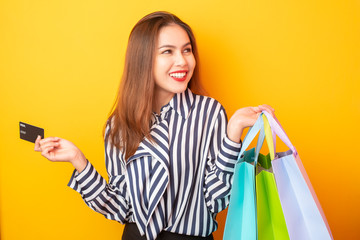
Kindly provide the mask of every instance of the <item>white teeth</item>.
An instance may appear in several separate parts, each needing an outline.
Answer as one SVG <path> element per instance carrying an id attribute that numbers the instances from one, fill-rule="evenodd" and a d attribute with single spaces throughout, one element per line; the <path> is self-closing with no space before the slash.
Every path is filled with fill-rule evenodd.
<path id="1" fill-rule="evenodd" d="M 186 73 L 184 72 L 182 73 L 171 73 L 170 76 L 173 77 L 177 78 L 181 78 L 185 77 Z"/>

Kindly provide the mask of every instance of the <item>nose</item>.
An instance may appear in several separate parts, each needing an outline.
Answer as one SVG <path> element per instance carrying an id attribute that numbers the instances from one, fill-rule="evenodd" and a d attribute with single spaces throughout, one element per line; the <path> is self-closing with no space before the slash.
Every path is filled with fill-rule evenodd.
<path id="1" fill-rule="evenodd" d="M 183 52 L 180 52 L 176 54 L 175 59 L 176 57 L 175 61 L 175 65 L 177 66 L 181 66 L 180 67 L 186 66 L 187 62 L 185 56 L 181 53 Z"/>

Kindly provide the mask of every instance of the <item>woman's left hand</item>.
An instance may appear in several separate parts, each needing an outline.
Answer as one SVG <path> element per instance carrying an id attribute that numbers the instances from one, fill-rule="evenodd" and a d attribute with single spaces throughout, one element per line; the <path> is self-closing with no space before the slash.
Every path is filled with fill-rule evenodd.
<path id="1" fill-rule="evenodd" d="M 256 107 L 248 107 L 242 108 L 237 110 L 230 119 L 227 128 L 227 134 L 229 139 L 235 142 L 240 142 L 243 130 L 247 127 L 250 127 L 254 125 L 257 119 L 262 111 L 266 111 L 270 113 L 273 117 L 275 117 L 274 113 L 274 109 L 271 106 L 267 105 L 260 105 Z"/>

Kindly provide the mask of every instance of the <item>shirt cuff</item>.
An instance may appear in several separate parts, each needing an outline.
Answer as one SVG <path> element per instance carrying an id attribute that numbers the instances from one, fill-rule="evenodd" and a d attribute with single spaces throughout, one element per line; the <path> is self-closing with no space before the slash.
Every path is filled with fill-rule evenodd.
<path id="1" fill-rule="evenodd" d="M 236 148 L 236 151 L 237 149 L 239 153 L 241 148 L 242 142 L 241 138 L 240 140 L 240 143 L 232 141 L 230 138 L 228 138 L 227 134 L 224 139 L 226 142 L 234 148 Z"/>
<path id="2" fill-rule="evenodd" d="M 231 140 L 226 136 L 225 136 L 223 140 L 217 160 L 216 164 L 219 169 L 223 172 L 229 173 L 233 173 L 234 171 L 235 165 L 238 159 L 238 155 L 239 155 L 242 143 L 242 142 L 238 143 Z"/>
<path id="3" fill-rule="evenodd" d="M 85 201 L 90 201 L 97 197 L 101 191 L 103 191 L 106 187 L 106 182 L 101 176 L 95 169 L 92 164 L 88 161 L 86 166 L 83 171 L 80 172 L 80 173 L 75 170 L 74 170 L 70 180 L 68 184 L 68 186 L 81 194 Z"/>

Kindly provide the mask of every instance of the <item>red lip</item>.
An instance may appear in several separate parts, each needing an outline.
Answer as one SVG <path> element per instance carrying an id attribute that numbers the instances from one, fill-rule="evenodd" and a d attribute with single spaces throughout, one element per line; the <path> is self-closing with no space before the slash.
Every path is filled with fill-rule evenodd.
<path id="1" fill-rule="evenodd" d="M 186 80 L 188 71 L 186 70 L 179 70 L 177 71 L 172 72 L 168 75 L 175 73 L 187 73 L 183 76 L 185 77 L 179 78 L 178 78 L 170 76 L 171 77 L 176 81 L 181 82 L 185 81 Z"/>
<path id="2" fill-rule="evenodd" d="M 180 73 L 189 72 L 186 70 L 177 70 L 179 71 L 170 72 L 170 74 L 175 73 Z"/>

